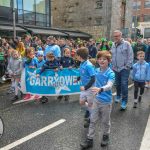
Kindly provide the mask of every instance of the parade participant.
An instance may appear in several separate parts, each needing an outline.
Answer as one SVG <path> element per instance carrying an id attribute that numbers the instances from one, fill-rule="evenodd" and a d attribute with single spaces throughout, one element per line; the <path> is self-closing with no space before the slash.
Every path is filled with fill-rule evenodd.
<path id="1" fill-rule="evenodd" d="M 72 57 L 71 58 L 71 53 L 69 48 L 66 47 L 64 50 L 64 57 L 61 57 L 60 62 L 60 69 L 66 68 L 70 69 L 74 67 L 74 61 Z M 64 97 L 66 102 L 67 101 L 69 100 L 69 95 L 65 95 Z M 57 98 L 60 102 L 62 100 L 63 96 L 60 96 Z"/>
<path id="2" fill-rule="evenodd" d="M 21 37 L 16 37 L 15 42 L 16 40 L 16 49 L 21 55 L 21 57 L 24 57 L 25 53 L 25 48 L 24 44 L 21 40 Z"/>
<path id="3" fill-rule="evenodd" d="M 144 60 L 145 58 L 145 53 L 142 51 L 138 51 L 137 54 L 137 60 L 138 58 L 137 64 L 136 62 L 133 66 L 133 71 L 132 75 L 134 83 L 134 106 L 132 107 L 136 108 L 137 107 L 137 103 L 140 102 L 141 102 L 143 93 L 144 93 L 145 83 L 146 82 L 148 78 L 148 74 L 149 64 Z M 138 98 L 138 93 L 140 87 L 140 94 Z"/>
<path id="4" fill-rule="evenodd" d="M 8 72 L 12 79 L 13 82 L 14 80 L 15 86 L 15 95 L 12 100 L 13 101 L 15 101 L 19 99 L 18 94 L 18 86 L 21 76 L 22 66 L 22 62 L 19 52 L 17 50 L 13 50 L 12 53 L 12 57 L 9 62 L 7 68 Z"/>
<path id="5" fill-rule="evenodd" d="M 77 81 L 81 79 L 82 85 L 80 88 L 81 91 L 80 96 L 80 105 L 86 108 L 86 112 L 84 118 L 85 116 L 85 123 L 84 127 L 88 127 L 89 126 L 90 118 L 90 113 L 93 102 L 94 96 L 92 90 L 91 92 L 91 88 L 94 84 L 95 80 L 95 70 L 92 64 L 88 59 L 88 54 L 89 56 L 88 49 L 84 47 L 82 47 L 77 50 L 77 59 L 81 62 L 80 67 L 80 77 L 77 78 Z"/>
<path id="6" fill-rule="evenodd" d="M 46 61 L 43 65 L 40 71 L 37 75 L 38 78 L 46 69 L 54 69 L 54 71 L 58 71 L 59 66 L 60 68 L 60 63 L 59 62 L 55 57 L 53 53 L 47 53 L 46 57 Z"/>
<path id="7" fill-rule="evenodd" d="M 30 47 L 26 49 L 26 55 L 25 53 L 26 58 L 25 58 L 23 66 L 26 67 L 30 68 L 35 69 L 37 68 L 38 62 L 37 58 L 35 56 L 34 48 L 32 47 Z M 30 94 L 26 94 L 24 98 L 24 100 L 27 100 L 32 98 L 37 99 L 41 98 L 39 97 L 41 96 L 35 95 L 34 96 Z"/>
<path id="8" fill-rule="evenodd" d="M 45 62 L 44 58 L 44 54 L 43 51 L 38 51 L 37 56 L 38 61 L 37 64 L 37 68 L 42 68 L 42 67 Z"/>
<path id="9" fill-rule="evenodd" d="M 123 100 L 121 102 L 121 110 L 125 110 L 127 106 L 128 98 L 128 80 L 130 72 L 131 67 L 133 62 L 133 51 L 130 43 L 126 41 L 125 42 L 123 38 L 122 40 L 122 32 L 118 30 L 117 30 L 113 32 L 114 39 L 114 43 L 111 50 L 112 56 L 112 69 L 113 69 L 115 73 L 115 77 L 116 81 L 115 80 L 116 85 L 116 89 L 117 95 L 115 101 L 117 103 L 121 101 L 119 100 Z"/>
<path id="10" fill-rule="evenodd" d="M 91 147 L 93 147 L 93 140 L 95 132 L 95 126 L 97 122 L 99 119 L 100 114 L 101 114 L 103 126 L 104 128 L 103 133 L 103 137 L 101 142 L 101 146 L 107 146 L 109 142 L 110 127 L 111 127 L 110 121 L 110 117 L 112 105 L 112 94 L 111 90 L 114 82 L 115 80 L 115 75 L 113 71 L 109 68 L 109 64 L 111 60 L 111 56 L 109 52 L 105 51 L 100 51 L 102 52 L 98 52 L 97 57 L 97 61 L 100 66 L 101 67 L 97 69 L 96 74 L 96 80 L 95 87 L 93 87 L 91 88 L 94 93 L 96 94 L 96 98 L 95 98 L 93 103 L 91 116 L 90 120 L 90 124 L 86 141 L 80 144 L 83 150 Z"/>

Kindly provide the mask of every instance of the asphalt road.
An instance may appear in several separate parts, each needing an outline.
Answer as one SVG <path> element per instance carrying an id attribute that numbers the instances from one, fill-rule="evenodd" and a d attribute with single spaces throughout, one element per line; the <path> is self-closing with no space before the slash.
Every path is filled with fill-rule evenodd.
<path id="1" fill-rule="evenodd" d="M 0 140 L 0 150 L 1 148 L 27 136 L 34 132 L 43 128 L 61 119 L 65 119 L 66 121 L 55 127 L 13 148 L 15 150 L 80 150 L 80 142 L 84 140 L 86 136 L 87 130 L 83 126 L 83 117 L 84 113 L 81 109 L 78 102 L 79 96 L 71 96 L 69 103 L 62 101 L 63 102 L 58 102 L 55 97 L 50 97 L 48 103 L 44 105 L 36 101 L 29 102 L 13 105 L 11 101 L 12 95 L 5 94 L 8 86 L 6 85 L 0 88 L 0 114 L 4 121 L 5 127 L 5 131 L 3 136 Z M 133 104 L 133 89 L 129 89 L 129 101 L 127 110 L 124 112 L 120 112 L 120 104 L 113 104 L 111 119 L 112 129 L 111 127 L 110 144 L 107 148 L 100 148 L 100 142 L 102 135 L 102 128 L 97 125 L 96 130 L 97 131 L 94 140 L 94 146 L 91 150 L 139 150 L 149 115 L 150 109 L 149 104 L 150 106 L 150 91 L 146 90 L 141 103 L 136 110 L 132 108 Z M 101 125 L 100 121 L 97 123 Z M 100 129 L 100 134 L 98 133 Z"/>

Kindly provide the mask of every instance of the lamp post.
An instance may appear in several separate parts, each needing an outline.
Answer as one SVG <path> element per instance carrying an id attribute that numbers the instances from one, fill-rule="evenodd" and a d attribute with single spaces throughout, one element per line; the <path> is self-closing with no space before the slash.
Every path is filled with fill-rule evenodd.
<path id="1" fill-rule="evenodd" d="M 16 22 L 15 9 L 15 5 L 14 0 L 12 0 L 12 4 L 13 16 L 13 34 L 14 40 L 16 37 Z"/>

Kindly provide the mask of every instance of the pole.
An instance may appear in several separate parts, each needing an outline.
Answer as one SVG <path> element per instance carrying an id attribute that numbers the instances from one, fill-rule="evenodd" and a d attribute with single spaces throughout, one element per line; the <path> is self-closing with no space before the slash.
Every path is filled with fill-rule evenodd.
<path id="1" fill-rule="evenodd" d="M 138 7 L 138 3 L 137 5 L 138 0 L 136 0 L 136 10 L 135 23 L 134 25 L 135 29 L 134 39 L 136 39 L 136 33 L 137 21 L 138 15 L 137 17 L 138 13 L 137 15 Z"/>
<path id="2" fill-rule="evenodd" d="M 13 9 L 13 36 L 15 40 L 16 37 L 16 22 L 15 9 L 15 5 L 14 0 L 12 0 L 13 5 L 11 6 L 13 6 L 12 11 Z"/>

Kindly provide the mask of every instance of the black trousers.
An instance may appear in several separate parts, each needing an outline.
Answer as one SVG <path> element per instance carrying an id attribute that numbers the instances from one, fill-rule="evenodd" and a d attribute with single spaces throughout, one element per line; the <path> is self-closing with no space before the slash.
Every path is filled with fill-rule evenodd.
<path id="1" fill-rule="evenodd" d="M 5 73 L 5 62 L 4 61 L 0 61 L 0 77 L 2 77 Z"/>
<path id="2" fill-rule="evenodd" d="M 140 88 L 140 95 L 143 95 L 145 86 L 145 82 L 140 82 L 134 81 L 134 99 L 137 99 L 139 90 Z"/>

